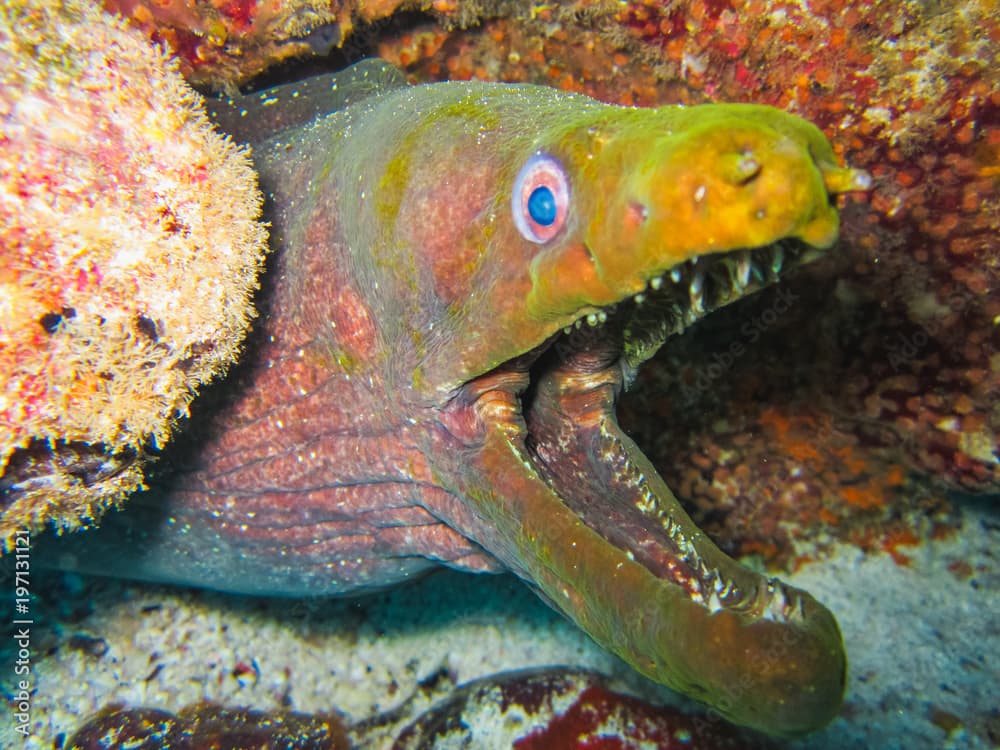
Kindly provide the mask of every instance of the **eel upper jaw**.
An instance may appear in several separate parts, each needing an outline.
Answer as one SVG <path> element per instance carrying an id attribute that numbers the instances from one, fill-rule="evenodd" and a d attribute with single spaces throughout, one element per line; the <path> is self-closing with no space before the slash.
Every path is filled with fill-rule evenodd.
<path id="1" fill-rule="evenodd" d="M 617 426 L 614 403 L 640 363 L 651 356 L 665 339 L 709 312 L 774 281 L 783 271 L 811 258 L 813 249 L 790 239 L 764 248 L 738 250 L 684 262 L 652 277 L 644 291 L 618 303 L 585 314 L 546 343 L 465 385 L 442 420 L 449 432 L 468 436 L 467 447 L 474 450 L 475 434 L 485 434 L 483 452 L 507 452 L 507 458 L 493 456 L 494 468 L 514 457 L 524 470 L 529 491 L 549 492 L 573 517 L 606 542 L 618 564 L 640 565 L 661 588 L 694 605 L 697 617 L 721 614 L 749 629 L 773 626 L 803 631 L 807 654 L 787 664 L 770 659 L 754 678 L 760 698 L 747 698 L 748 706 L 721 708 L 718 691 L 734 674 L 695 674 L 716 669 L 711 663 L 702 668 L 674 661 L 670 642 L 642 646 L 635 652 L 604 642 L 643 673 L 714 705 L 732 720 L 778 734 L 797 734 L 827 723 L 839 708 L 846 670 L 838 627 L 830 614 L 807 594 L 751 573 L 721 553 L 690 521 L 648 460 Z M 538 584 L 539 570 L 523 560 L 523 539 L 494 539 L 497 514 L 508 512 L 502 507 L 480 508 L 484 526 L 467 532 L 538 588 L 543 597 L 568 613 L 599 641 L 605 640 L 584 614 L 574 612 L 558 595 L 588 582 Z M 560 533 L 547 542 L 532 535 L 529 543 L 544 547 L 543 557 L 559 554 Z M 508 479 L 495 468 L 486 472 L 486 481 L 501 485 Z M 519 497 L 504 498 L 501 488 L 495 503 L 518 505 Z M 542 562 L 542 579 L 559 566 Z M 502 434 L 499 447 L 488 437 L 491 430 Z M 510 517 L 523 517 L 524 508 L 510 509 Z"/>
<path id="2" fill-rule="evenodd" d="M 625 387 L 630 386 L 637 367 L 655 354 L 668 337 L 680 333 L 709 313 L 775 282 L 789 270 L 818 258 L 824 252 L 796 240 L 784 240 L 760 248 L 742 249 L 698 257 L 677 264 L 651 276 L 644 289 L 620 303 L 587 313 L 563 329 L 564 340 L 556 343 L 563 348 L 587 349 L 593 345 L 584 340 L 574 342 L 573 330 L 599 329 L 608 324 L 608 331 L 597 336 L 612 345 L 616 342 L 621 346 L 620 362 L 625 371 Z"/>

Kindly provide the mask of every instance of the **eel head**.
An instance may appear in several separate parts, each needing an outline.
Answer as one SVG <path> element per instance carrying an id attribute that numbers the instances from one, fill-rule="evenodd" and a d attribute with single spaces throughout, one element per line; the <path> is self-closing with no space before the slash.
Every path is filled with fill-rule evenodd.
<path id="1" fill-rule="evenodd" d="M 688 109 L 595 111 L 587 121 L 554 125 L 529 143 L 499 180 L 503 186 L 484 233 L 503 253 L 484 252 L 472 293 L 452 317 L 478 332 L 425 370 L 446 374 L 428 385 L 448 392 L 427 447 L 437 481 L 463 500 L 462 518 L 450 517 L 448 508 L 431 509 L 484 546 L 602 644 L 647 676 L 712 705 L 728 719 L 777 735 L 797 735 L 827 724 L 839 711 L 846 679 L 846 655 L 833 614 L 807 593 L 749 571 L 725 555 L 692 523 L 652 465 L 615 422 L 615 399 L 664 340 L 720 306 L 775 281 L 783 272 L 818 255 L 835 242 L 839 224 L 833 194 L 867 187 L 867 174 L 837 167 L 829 144 L 813 125 L 769 107 L 714 105 Z M 473 362 L 486 365 L 469 374 Z"/>

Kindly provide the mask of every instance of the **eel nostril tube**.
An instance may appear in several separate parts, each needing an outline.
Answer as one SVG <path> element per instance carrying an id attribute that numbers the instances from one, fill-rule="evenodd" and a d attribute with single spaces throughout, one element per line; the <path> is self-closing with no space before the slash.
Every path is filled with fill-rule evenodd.
<path id="1" fill-rule="evenodd" d="M 736 173 L 739 178 L 739 184 L 745 184 L 753 180 L 760 175 L 762 168 L 762 164 L 750 153 L 742 154 L 736 166 Z"/>
<path id="2" fill-rule="evenodd" d="M 864 170 L 852 168 L 842 168 L 824 164 L 820 166 L 825 186 L 829 193 L 834 194 L 855 191 L 865 191 L 872 189 L 872 176 Z"/>
<path id="3" fill-rule="evenodd" d="M 763 167 L 761 162 L 751 150 L 747 149 L 736 153 L 727 154 L 722 157 L 721 172 L 725 180 L 733 185 L 740 186 L 746 185 L 754 180 L 761 174 Z"/>

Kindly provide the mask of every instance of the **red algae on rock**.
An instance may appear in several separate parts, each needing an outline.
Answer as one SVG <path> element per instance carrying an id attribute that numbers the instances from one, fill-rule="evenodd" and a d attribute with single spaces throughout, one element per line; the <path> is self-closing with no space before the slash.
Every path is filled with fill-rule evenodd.
<path id="1" fill-rule="evenodd" d="M 120 14 L 152 41 L 162 44 L 177 57 L 182 72 L 191 83 L 217 87 L 243 83 L 274 65 L 286 60 L 326 54 L 350 42 L 355 24 L 367 24 L 390 15 L 403 3 L 399 0 L 221 0 L 195 3 L 182 0 L 102 0 L 106 10 Z"/>
<path id="2" fill-rule="evenodd" d="M 16 529 L 36 530 L 49 522 L 66 529 L 97 518 L 104 507 L 142 485 L 144 449 L 164 442 L 200 386 L 225 369 L 235 358 L 253 313 L 251 298 L 266 246 L 266 232 L 258 219 L 261 201 L 247 155 L 212 129 L 197 97 L 166 58 L 133 30 L 86 2 L 4 2 L 0 8 L 0 175 L 0 485 L 0 538 L 6 547 Z"/>
<path id="3" fill-rule="evenodd" d="M 450 697 L 426 712 L 399 734 L 392 750 L 446 747 L 513 748 L 517 750 L 573 749 L 625 750 L 655 747 L 664 750 L 765 750 L 774 746 L 762 737 L 740 731 L 717 716 L 683 712 L 668 706 L 656 706 L 641 699 L 614 691 L 606 677 L 589 671 L 554 667 L 495 675 L 458 687 Z"/>
<path id="4" fill-rule="evenodd" d="M 241 82 L 282 60 L 315 52 L 324 52 L 340 44 L 349 28 L 352 12 L 348 5 L 320 0 L 281 0 L 277 2 L 259 2 L 255 0 L 229 0 L 205 3 L 192 3 L 179 0 L 103 0 L 104 9 L 120 14 L 152 41 L 163 45 L 177 57 L 182 72 L 189 81 L 196 83 L 214 83 Z"/>

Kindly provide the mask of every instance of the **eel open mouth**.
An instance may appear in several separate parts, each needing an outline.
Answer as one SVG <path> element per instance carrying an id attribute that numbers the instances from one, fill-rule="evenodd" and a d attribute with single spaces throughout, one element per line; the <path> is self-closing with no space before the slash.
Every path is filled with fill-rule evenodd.
<path id="1" fill-rule="evenodd" d="M 615 400 L 639 367 L 667 337 L 686 328 L 707 313 L 776 280 L 782 274 L 821 252 L 794 239 L 763 247 L 708 255 L 665 270 L 642 292 L 622 302 L 588 314 L 533 351 L 466 385 L 464 399 L 476 403 L 481 423 L 500 423 L 498 441 L 487 440 L 483 453 L 506 453 L 506 459 L 485 460 L 485 471 L 509 508 L 484 510 L 491 528 L 505 528 L 501 512 L 517 519 L 507 529 L 515 548 L 505 557 L 505 542 L 491 539 L 488 546 L 539 590 L 541 597 L 568 614 L 593 637 L 647 676 L 711 704 L 730 720 L 780 735 L 795 735 L 825 725 L 840 708 L 846 676 L 846 659 L 835 618 L 807 593 L 747 570 L 721 552 L 691 521 L 649 461 L 616 423 Z M 520 469 L 510 469 L 512 452 Z"/>
<path id="2" fill-rule="evenodd" d="M 529 369 L 529 386 L 522 395 L 526 447 L 539 473 L 583 522 L 659 577 L 681 586 L 693 600 L 713 611 L 723 606 L 787 620 L 802 604 L 779 585 L 770 584 L 756 591 L 743 590 L 701 554 L 692 536 L 702 536 L 691 524 L 678 521 L 674 508 L 665 508 L 657 496 L 661 482 L 633 442 L 619 430 L 614 409 L 619 394 L 632 383 L 637 367 L 654 353 L 667 337 L 678 334 L 710 312 L 778 280 L 783 273 L 822 254 L 802 242 L 786 240 L 767 247 L 709 255 L 679 265 L 652 279 L 645 291 L 616 306 L 586 315 L 547 344 Z"/>

